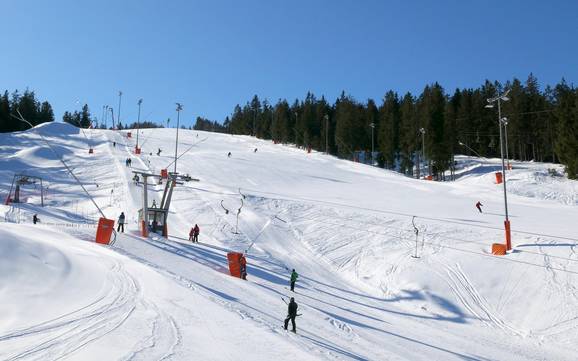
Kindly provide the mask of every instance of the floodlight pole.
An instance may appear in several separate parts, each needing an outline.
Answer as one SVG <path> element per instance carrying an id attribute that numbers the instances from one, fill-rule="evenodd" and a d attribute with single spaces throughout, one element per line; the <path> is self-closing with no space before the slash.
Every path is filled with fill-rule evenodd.
<path id="1" fill-rule="evenodd" d="M 375 122 L 374 124 L 373 122 L 368 125 L 371 127 L 371 133 L 372 151 L 371 155 L 372 163 L 372 167 L 375 163 L 374 158 L 374 134 Z"/>
<path id="2" fill-rule="evenodd" d="M 326 143 L 325 141 L 326 149 L 326 154 L 330 154 L 328 152 L 328 133 L 329 125 L 328 127 L 329 119 L 329 115 L 326 114 L 324 117 L 325 121 L 325 137 Z"/>
<path id="3" fill-rule="evenodd" d="M 182 106 L 180 103 L 176 103 L 177 107 L 176 109 L 177 113 L 177 125 L 176 134 L 175 151 L 174 170 L 175 176 L 177 173 L 177 162 L 178 142 L 179 129 L 180 117 L 180 111 L 182 110 Z"/>
<path id="4" fill-rule="evenodd" d="M 424 128 L 420 128 L 420 132 L 422 136 L 422 157 L 425 164 L 425 134 L 426 132 Z"/>
<path id="5" fill-rule="evenodd" d="M 140 123 L 140 121 L 141 105 L 143 100 L 141 99 L 139 99 L 138 104 L 138 108 L 137 127 L 137 132 L 136 141 L 135 152 L 138 152 L 139 146 L 138 148 L 139 142 Z"/>
<path id="6" fill-rule="evenodd" d="M 505 162 L 504 155 L 504 145 L 502 125 L 508 120 L 506 118 L 502 118 L 501 113 L 501 100 L 506 101 L 510 99 L 506 97 L 509 92 L 508 91 L 503 94 L 498 94 L 498 96 L 493 98 L 487 99 L 489 105 L 485 106 L 489 108 L 493 107 L 493 103 L 497 102 L 498 106 L 498 123 L 500 131 L 500 139 L 501 161 L 502 171 L 503 181 L 502 179 L 503 187 L 504 200 L 505 218 L 505 223 L 504 221 L 506 240 L 506 249 L 511 251 L 511 235 L 507 201 L 507 182 Z"/>
<path id="7" fill-rule="evenodd" d="M 117 121 L 120 125 L 120 118 L 121 120 L 120 115 L 121 105 L 122 91 L 119 91 L 119 104 L 117 117 Z"/>

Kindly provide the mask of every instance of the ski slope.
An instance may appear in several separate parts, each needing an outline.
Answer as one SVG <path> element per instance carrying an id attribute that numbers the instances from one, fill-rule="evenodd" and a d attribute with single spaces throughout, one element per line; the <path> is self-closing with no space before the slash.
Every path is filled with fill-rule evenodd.
<path id="1" fill-rule="evenodd" d="M 501 185 L 494 184 L 494 172 L 501 166 L 498 159 L 460 157 L 457 181 L 444 183 L 416 180 L 391 172 L 249 137 L 180 130 L 177 171 L 199 179 L 176 187 L 168 221 L 169 240 L 153 235 L 144 240 L 137 231 L 137 210 L 142 207 L 142 186 L 132 183 L 132 170 L 145 170 L 158 174 L 163 167 L 173 171 L 175 129 L 140 130 L 139 141 L 144 151 L 139 158 L 132 153 L 137 132 L 90 130 L 84 135 L 69 125 L 53 123 L 20 133 L 0 134 L 0 194 L 4 201 L 15 171 L 43 177 L 49 188 L 44 207 L 39 207 L 38 191 L 24 190 L 26 203 L 0 207 L 0 304 L 0 356 L 1 360 L 190 360 L 272 360 L 574 360 L 578 329 L 578 256 L 575 251 L 578 232 L 578 182 L 548 175 L 548 167 L 562 171 L 557 165 L 515 162 L 508 176 L 508 196 L 514 251 L 503 258 L 488 254 L 492 242 L 503 242 L 503 197 Z M 98 212 L 57 158 L 63 158 L 108 218 L 116 219 L 122 210 L 127 215 L 128 227 L 109 248 L 93 243 Z M 248 251 L 248 281 L 228 276 L 226 252 Z M 297 334 L 287 333 L 281 327 L 287 309 L 282 299 L 294 296 L 299 306 Z M 197 222 L 201 229 L 200 244 L 188 243 L 188 230 Z M 300 275 L 294 295 L 288 289 L 289 272 L 294 267 Z M 161 199 L 163 185 L 150 185 L 149 202 Z M 41 132 L 54 146 L 57 156 L 38 137 Z M 485 205 L 482 215 L 473 206 L 479 199 Z M 32 214 L 37 213 L 42 223 L 31 225 Z M 127 157 L 133 160 L 131 169 L 124 165 Z M 244 200 L 237 227 L 236 213 Z M 419 232 L 417 244 L 412 219 Z"/>

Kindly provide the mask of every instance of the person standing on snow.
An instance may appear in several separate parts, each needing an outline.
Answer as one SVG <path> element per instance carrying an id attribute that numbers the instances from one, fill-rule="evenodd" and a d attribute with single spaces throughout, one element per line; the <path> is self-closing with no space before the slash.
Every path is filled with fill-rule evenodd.
<path id="1" fill-rule="evenodd" d="M 198 243 L 198 238 L 200 231 L 200 229 L 198 225 L 196 223 L 193 229 L 193 242 Z"/>
<path id="2" fill-rule="evenodd" d="M 298 277 L 298 273 L 293 268 L 290 278 L 290 289 L 293 293 L 296 281 Z"/>
<path id="3" fill-rule="evenodd" d="M 244 280 L 246 280 L 247 274 L 247 263 L 245 255 L 242 255 L 240 259 L 240 268 L 241 278 Z"/>
<path id="4" fill-rule="evenodd" d="M 297 312 L 298 306 L 293 297 L 292 296 L 288 305 L 288 314 L 284 322 L 284 329 L 287 330 L 289 321 L 290 319 L 292 323 L 292 332 L 296 333 L 296 326 L 295 319 L 297 316 Z"/>
<path id="5" fill-rule="evenodd" d="M 484 205 L 479 201 L 478 201 L 475 206 L 476 206 L 476 208 L 480 211 L 478 212 L 482 213 L 482 209 L 480 208 Z"/>
<path id="6" fill-rule="evenodd" d="M 123 234 L 124 232 L 125 217 L 124 212 L 121 212 L 121 213 L 118 219 L 118 223 L 117 232 L 121 231 Z"/>
<path id="7" fill-rule="evenodd" d="M 33 218 L 33 224 L 37 224 L 39 221 L 39 219 L 36 213 L 35 215 L 34 213 Z"/>

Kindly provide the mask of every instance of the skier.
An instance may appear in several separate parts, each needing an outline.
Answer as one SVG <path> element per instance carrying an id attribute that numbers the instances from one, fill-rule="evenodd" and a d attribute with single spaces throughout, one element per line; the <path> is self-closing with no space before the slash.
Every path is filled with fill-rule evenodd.
<path id="1" fill-rule="evenodd" d="M 139 174 L 135 174 L 133 178 L 133 179 L 135 183 L 135 185 L 138 185 L 140 179 L 138 175 Z"/>
<path id="2" fill-rule="evenodd" d="M 257 152 L 257 148 L 255 148 L 254 151 L 255 154 Z"/>
<path id="3" fill-rule="evenodd" d="M 130 158 L 128 158 L 128 166 L 131 167 L 132 165 L 132 159 Z"/>
<path id="4" fill-rule="evenodd" d="M 113 145 L 113 147 L 116 147 L 116 142 L 114 140 Z"/>
<path id="5" fill-rule="evenodd" d="M 231 151 L 230 153 L 229 151 L 227 156 L 230 158 L 232 154 Z"/>
<path id="6" fill-rule="evenodd" d="M 157 156 L 160 156 L 162 151 L 159 147 L 158 149 L 157 154 Z"/>
<path id="7" fill-rule="evenodd" d="M 152 204 L 152 208 L 156 208 L 157 207 L 156 200 L 153 200 Z"/>
<path id="8" fill-rule="evenodd" d="M 247 274 L 247 263 L 245 255 L 242 255 L 240 259 L 240 266 L 241 278 L 244 280 L 246 280 Z"/>
<path id="9" fill-rule="evenodd" d="M 295 319 L 297 316 L 297 312 L 298 306 L 293 297 L 292 296 L 288 305 L 288 314 L 284 322 L 284 329 L 287 330 L 289 321 L 290 319 L 292 323 L 292 332 L 296 333 L 296 326 Z"/>
<path id="10" fill-rule="evenodd" d="M 295 283 L 298 277 L 298 273 L 293 268 L 290 278 L 290 289 L 293 293 L 294 291 Z"/>
<path id="11" fill-rule="evenodd" d="M 36 213 L 35 215 L 34 213 L 33 218 L 33 224 L 38 224 L 36 223 L 40 221 Z"/>
<path id="12" fill-rule="evenodd" d="M 476 208 L 480 211 L 478 212 L 482 213 L 482 209 L 480 208 L 484 205 L 479 201 L 478 201 L 475 206 L 476 206 Z"/>
<path id="13" fill-rule="evenodd" d="M 200 229 L 198 225 L 196 223 L 193 229 L 193 242 L 199 243 L 198 242 L 198 238 L 200 231 Z"/>
<path id="14" fill-rule="evenodd" d="M 121 213 L 118 219 L 118 223 L 117 232 L 121 231 L 123 234 L 124 232 L 125 217 L 124 212 L 121 212 Z"/>

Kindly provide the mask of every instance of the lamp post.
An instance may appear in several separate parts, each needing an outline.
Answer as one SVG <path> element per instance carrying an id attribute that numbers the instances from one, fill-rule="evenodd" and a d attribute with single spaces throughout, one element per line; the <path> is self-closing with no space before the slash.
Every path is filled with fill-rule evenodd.
<path id="1" fill-rule="evenodd" d="M 424 128 L 420 128 L 420 130 L 419 130 L 422 136 L 422 156 L 424 164 L 425 164 L 425 136 L 426 132 Z"/>
<path id="2" fill-rule="evenodd" d="M 179 127 L 180 119 L 180 111 L 182 110 L 182 106 L 180 103 L 176 103 L 177 107 L 176 106 L 177 116 L 177 125 L 176 134 L 175 151 L 174 170 L 175 176 L 177 172 L 177 162 L 178 142 Z"/>
<path id="3" fill-rule="evenodd" d="M 140 121 L 141 105 L 143 100 L 141 97 L 138 102 L 138 108 L 137 127 L 137 132 L 136 141 L 135 152 L 136 154 L 140 153 L 139 144 L 139 139 L 140 125 Z"/>
<path id="4" fill-rule="evenodd" d="M 507 117 L 502 117 L 504 118 L 501 118 L 502 125 L 504 126 L 504 130 L 505 146 L 506 159 L 507 165 L 507 169 L 511 171 L 511 167 L 509 159 L 508 148 L 508 140 L 507 129 L 508 121 Z"/>
<path id="5" fill-rule="evenodd" d="M 294 112 L 295 118 L 295 125 L 294 129 L 295 135 L 295 144 L 297 149 L 300 149 L 298 142 L 298 129 L 297 131 L 298 123 L 298 113 L 296 112 Z"/>
<path id="6" fill-rule="evenodd" d="M 109 107 L 109 109 L 111 113 L 112 124 L 112 128 L 114 131 L 115 127 L 114 112 L 113 107 Z"/>
<path id="7" fill-rule="evenodd" d="M 506 173 L 504 155 L 504 143 L 502 134 L 503 132 L 502 127 L 507 120 L 506 118 L 502 118 L 501 113 L 501 102 L 510 100 L 507 96 L 509 92 L 509 90 L 502 94 L 498 94 L 496 97 L 487 99 L 488 104 L 484 107 L 489 108 L 493 108 L 495 103 L 497 102 L 498 108 L 498 123 L 500 131 L 500 140 L 501 160 L 502 166 L 504 203 L 505 213 L 505 220 L 504 224 L 505 228 L 506 244 L 506 249 L 511 251 L 511 237 L 509 216 L 508 211 L 507 198 Z"/>
<path id="8" fill-rule="evenodd" d="M 117 122 L 120 126 L 120 118 L 121 120 L 120 115 L 121 105 L 122 91 L 119 91 L 119 104 L 117 118 Z"/>
<path id="9" fill-rule="evenodd" d="M 325 141 L 326 148 L 325 146 L 326 150 L 325 153 L 328 154 L 328 133 L 329 125 L 328 127 L 329 119 L 329 115 L 326 114 L 324 117 L 325 121 L 325 137 L 326 143 Z"/>
<path id="10" fill-rule="evenodd" d="M 458 141 L 458 144 L 465 147 L 469 150 L 475 154 L 479 157 L 482 158 L 482 156 L 477 152 L 470 147 L 460 141 Z"/>
<path id="11" fill-rule="evenodd" d="M 371 152 L 372 167 L 375 163 L 374 158 L 374 133 L 375 123 L 373 122 L 368 125 L 371 127 L 371 136 L 372 148 Z"/>

